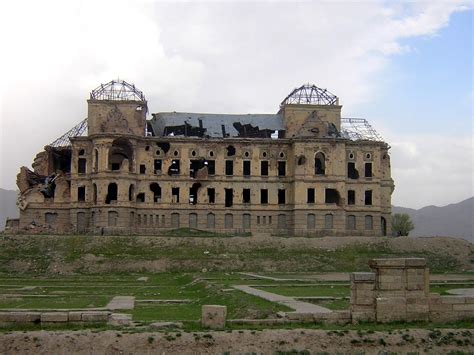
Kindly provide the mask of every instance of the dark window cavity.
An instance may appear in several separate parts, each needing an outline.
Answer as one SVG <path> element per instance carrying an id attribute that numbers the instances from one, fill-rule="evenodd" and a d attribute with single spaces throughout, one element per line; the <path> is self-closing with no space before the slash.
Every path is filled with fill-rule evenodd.
<path id="1" fill-rule="evenodd" d="M 229 188 L 226 188 L 225 191 L 225 207 L 231 207 L 233 204 L 233 189 Z"/>
<path id="2" fill-rule="evenodd" d="M 261 189 L 260 192 L 260 196 L 261 204 L 268 204 L 268 189 Z"/>
<path id="3" fill-rule="evenodd" d="M 315 203 L 315 189 L 313 188 L 308 188 L 307 191 L 307 203 Z"/>
<path id="4" fill-rule="evenodd" d="M 278 176 L 285 176 L 286 174 L 286 162 L 284 161 L 278 161 Z"/>
<path id="5" fill-rule="evenodd" d="M 353 190 L 348 190 L 347 202 L 348 200 L 348 205 L 355 205 L 355 191 Z"/>
<path id="6" fill-rule="evenodd" d="M 325 157 L 323 153 L 319 152 L 315 155 L 315 174 L 318 175 L 324 175 L 325 173 Z"/>
<path id="7" fill-rule="evenodd" d="M 179 175 L 180 173 L 180 160 L 178 159 L 173 159 L 171 164 L 168 170 L 168 175 L 170 176 Z"/>
<path id="8" fill-rule="evenodd" d="M 372 205 L 372 192 L 371 190 L 367 190 L 366 192 L 365 190 L 365 205 Z"/>
<path id="9" fill-rule="evenodd" d="M 179 201 L 180 189 L 178 187 L 174 187 L 173 189 L 172 187 L 172 203 L 179 203 Z"/>
<path id="10" fill-rule="evenodd" d="M 86 159 L 84 158 L 79 158 L 78 161 L 78 173 L 81 174 L 85 174 L 86 172 Z"/>
<path id="11" fill-rule="evenodd" d="M 161 174 L 162 170 L 162 160 L 160 159 L 155 159 L 154 162 L 154 173 L 157 174 Z"/>
<path id="12" fill-rule="evenodd" d="M 372 163 L 365 163 L 365 177 L 372 177 Z"/>
<path id="13" fill-rule="evenodd" d="M 153 193 L 153 200 L 156 204 L 156 202 L 160 202 L 162 197 L 162 191 L 160 185 L 157 183 L 151 183 L 150 185 L 150 189 Z"/>
<path id="14" fill-rule="evenodd" d="M 338 192 L 336 189 L 332 189 L 328 188 L 325 191 L 325 203 L 332 203 L 339 204 L 340 200 L 340 197 Z"/>
<path id="15" fill-rule="evenodd" d="M 78 189 L 78 201 L 80 202 L 84 202 L 85 200 L 86 190 L 85 186 L 79 186 Z"/>
<path id="16" fill-rule="evenodd" d="M 231 160 L 226 160 L 225 163 L 225 174 L 229 176 L 233 175 L 233 161 Z"/>
<path id="17" fill-rule="evenodd" d="M 250 176 L 251 174 L 251 162 L 247 160 L 243 161 L 243 175 L 246 176 Z"/>
<path id="18" fill-rule="evenodd" d="M 207 191 L 208 199 L 208 203 L 215 203 L 215 189 L 213 188 L 208 188 Z"/>
<path id="19" fill-rule="evenodd" d="M 278 189 L 278 204 L 285 204 L 286 202 L 286 190 L 284 189 Z"/>
<path id="20" fill-rule="evenodd" d="M 267 161 L 261 161 L 261 176 L 268 176 L 269 168 L 269 162 Z"/>
<path id="21" fill-rule="evenodd" d="M 351 179 L 357 179 L 359 178 L 359 174 L 355 166 L 355 163 L 353 162 L 349 162 L 348 164 L 347 173 L 347 177 Z"/>
<path id="22" fill-rule="evenodd" d="M 246 188 L 247 189 L 243 189 L 242 197 L 243 201 L 243 203 L 249 204 L 251 201 L 251 190 Z"/>
<path id="23" fill-rule="evenodd" d="M 117 201 L 118 189 L 117 184 L 115 183 L 111 183 L 108 185 L 108 189 L 105 203 L 108 204 L 109 204 L 113 201 Z"/>

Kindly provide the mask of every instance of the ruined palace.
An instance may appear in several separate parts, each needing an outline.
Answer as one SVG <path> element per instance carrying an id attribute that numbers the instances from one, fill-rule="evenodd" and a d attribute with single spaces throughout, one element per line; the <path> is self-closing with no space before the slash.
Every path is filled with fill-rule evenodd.
<path id="1" fill-rule="evenodd" d="M 87 118 L 36 155 L 31 169 L 22 167 L 18 176 L 20 219 L 11 223 L 19 229 L 39 229 L 62 233 L 125 234 L 152 234 L 171 229 L 187 228 L 228 233 L 242 233 L 247 232 L 302 236 L 370 236 L 391 235 L 391 196 L 394 186 L 390 170 L 389 147 L 364 118 L 341 118 L 341 106 L 338 97 L 313 85 L 304 85 L 292 91 L 271 114 L 238 114 L 162 112 L 148 114 L 148 105 L 143 93 L 125 81 L 116 80 L 99 86 L 89 94 Z"/>

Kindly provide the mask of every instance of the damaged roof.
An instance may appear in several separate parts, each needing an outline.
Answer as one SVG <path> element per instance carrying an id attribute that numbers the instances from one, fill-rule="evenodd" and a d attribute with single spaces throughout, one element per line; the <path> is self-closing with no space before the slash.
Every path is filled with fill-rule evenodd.
<path id="1" fill-rule="evenodd" d="M 164 112 L 153 114 L 153 118 L 149 122 L 153 130 L 154 136 L 166 136 L 170 135 L 181 136 L 214 137 L 218 138 L 227 137 L 243 137 L 270 138 L 275 131 L 281 131 L 285 130 L 282 115 L 278 114 L 219 114 L 197 113 Z"/>

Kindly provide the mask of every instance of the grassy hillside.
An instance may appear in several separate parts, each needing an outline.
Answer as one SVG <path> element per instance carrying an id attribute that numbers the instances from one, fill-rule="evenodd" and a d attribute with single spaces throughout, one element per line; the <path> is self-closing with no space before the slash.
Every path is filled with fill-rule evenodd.
<path id="1" fill-rule="evenodd" d="M 65 274 L 80 273 L 155 272 L 170 271 L 174 272 L 215 271 L 314 271 L 318 272 L 341 271 L 357 271 L 368 270 L 367 261 L 377 257 L 426 257 L 432 272 L 461 272 L 473 269 L 474 253 L 473 244 L 452 238 L 358 238 L 354 237 L 332 238 L 276 238 L 232 237 L 222 238 L 127 236 L 29 236 L 0 236 L 0 272 L 9 273 L 53 273 Z"/>

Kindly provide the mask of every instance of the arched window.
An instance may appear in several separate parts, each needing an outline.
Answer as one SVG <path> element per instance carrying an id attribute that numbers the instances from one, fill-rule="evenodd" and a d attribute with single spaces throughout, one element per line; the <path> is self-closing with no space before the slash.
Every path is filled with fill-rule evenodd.
<path id="1" fill-rule="evenodd" d="M 112 142 L 112 146 L 109 150 L 108 162 L 110 170 L 121 170 L 123 164 L 127 161 L 129 171 L 132 171 L 133 150 L 131 143 L 127 139 L 123 138 L 118 138 Z"/>
<path id="2" fill-rule="evenodd" d="M 192 213 L 190 214 L 189 215 L 189 228 L 193 228 L 195 229 L 197 228 L 198 220 L 198 215 L 196 213 Z"/>
<path id="3" fill-rule="evenodd" d="M 318 175 L 324 175 L 325 173 L 325 155 L 321 152 L 317 152 L 315 156 L 315 174 Z"/>
<path id="4" fill-rule="evenodd" d="M 233 227 L 233 215 L 231 214 L 225 214 L 225 228 L 228 229 L 232 229 Z"/>
<path id="5" fill-rule="evenodd" d="M 118 212 L 116 211 L 109 211 L 108 214 L 108 226 L 117 226 L 118 216 Z"/>
<path id="6" fill-rule="evenodd" d="M 105 203 L 109 205 L 112 201 L 116 202 L 117 200 L 118 192 L 118 188 L 116 183 L 110 183 L 108 186 L 108 190 Z"/>
<path id="7" fill-rule="evenodd" d="M 171 216 L 171 227 L 174 228 L 179 228 L 180 224 L 180 215 L 177 213 L 172 213 Z"/>
<path id="8" fill-rule="evenodd" d="M 286 229 L 287 227 L 287 222 L 286 215 L 284 214 L 279 214 L 278 216 L 277 223 L 277 227 L 280 229 Z"/>
<path id="9" fill-rule="evenodd" d="M 215 227 L 215 215 L 212 213 L 208 213 L 207 216 L 207 228 L 210 229 L 214 229 Z"/>
<path id="10" fill-rule="evenodd" d="M 245 229 L 250 229 L 251 227 L 251 215 L 246 213 L 247 214 L 243 214 L 242 224 L 242 228 Z"/>
<path id="11" fill-rule="evenodd" d="M 333 227 L 333 215 L 331 214 L 326 214 L 325 217 L 325 229 L 332 229 Z"/>
<path id="12" fill-rule="evenodd" d="M 353 215 L 348 215 L 346 219 L 346 229 L 349 230 L 355 230 L 356 228 L 356 217 Z"/>
<path id="13" fill-rule="evenodd" d="M 368 230 L 372 230 L 373 228 L 373 217 L 370 215 L 366 215 L 365 218 L 365 229 Z"/>
<path id="14" fill-rule="evenodd" d="M 381 231 L 383 236 L 387 236 L 387 223 L 385 217 L 381 217 Z"/>

